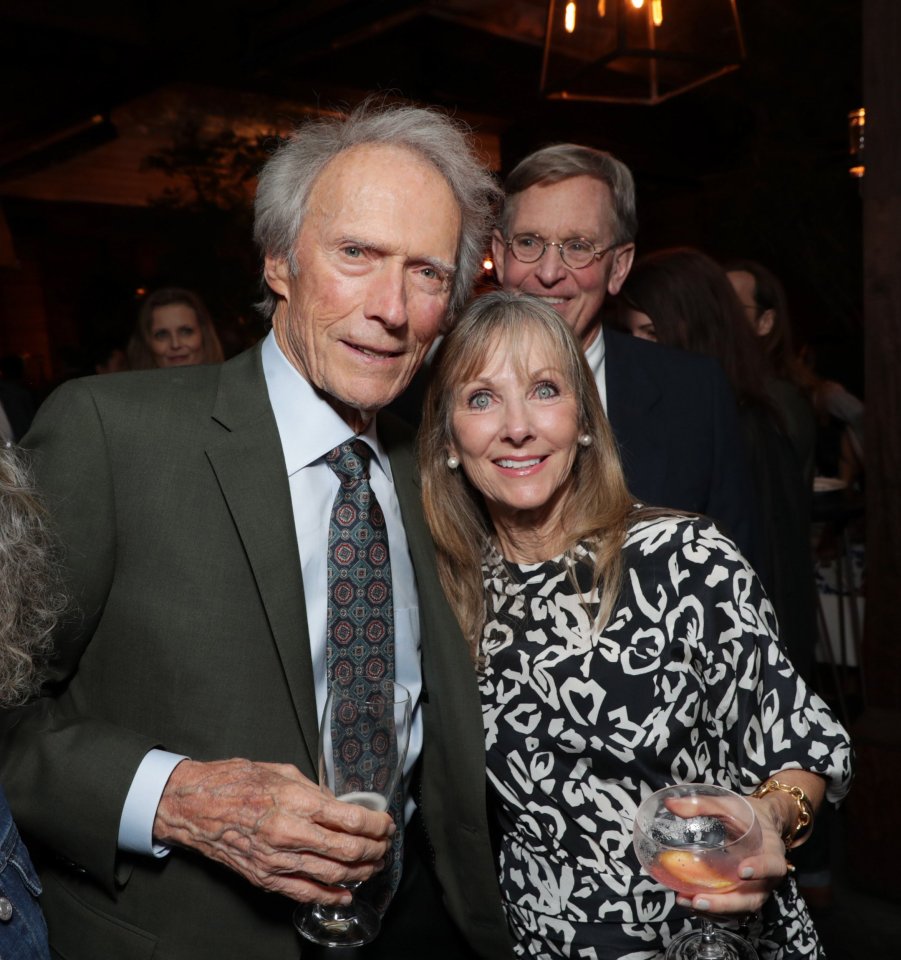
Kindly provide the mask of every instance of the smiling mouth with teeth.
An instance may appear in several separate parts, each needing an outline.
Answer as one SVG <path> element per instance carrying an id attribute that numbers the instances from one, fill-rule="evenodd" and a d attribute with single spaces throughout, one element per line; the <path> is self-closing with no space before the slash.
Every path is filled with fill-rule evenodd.
<path id="1" fill-rule="evenodd" d="M 537 457 L 529 460 L 519 460 L 499 459 L 494 462 L 502 468 L 519 469 L 524 469 L 532 467 L 542 462 L 543 457 Z"/>

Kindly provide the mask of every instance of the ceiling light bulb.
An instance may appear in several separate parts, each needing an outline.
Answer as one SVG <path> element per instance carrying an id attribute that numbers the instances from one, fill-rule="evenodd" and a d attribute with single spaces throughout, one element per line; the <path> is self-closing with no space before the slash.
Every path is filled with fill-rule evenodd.
<path id="1" fill-rule="evenodd" d="M 652 19 L 655 26 L 660 27 L 663 21 L 663 17 L 662 0 L 652 0 Z"/>
<path id="2" fill-rule="evenodd" d="M 570 34 L 574 32 L 576 24 L 576 4 L 572 1 L 566 4 L 564 18 L 564 29 Z"/>

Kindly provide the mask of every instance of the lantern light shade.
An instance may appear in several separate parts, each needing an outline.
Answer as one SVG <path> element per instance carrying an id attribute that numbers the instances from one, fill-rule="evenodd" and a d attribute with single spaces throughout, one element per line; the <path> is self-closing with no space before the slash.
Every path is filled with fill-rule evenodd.
<path id="1" fill-rule="evenodd" d="M 573 1 L 550 0 L 545 38 L 540 92 L 547 98 L 618 103 L 656 104 L 738 68 L 745 58 L 744 43 L 735 0 L 654 0 L 636 5 L 633 0 L 575 0 L 575 29 L 566 32 L 566 7 L 573 7 Z"/>

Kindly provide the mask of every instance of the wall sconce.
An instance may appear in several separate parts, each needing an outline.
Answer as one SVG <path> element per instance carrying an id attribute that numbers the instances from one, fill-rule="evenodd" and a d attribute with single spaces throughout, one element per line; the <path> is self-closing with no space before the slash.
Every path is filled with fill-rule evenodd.
<path id="1" fill-rule="evenodd" d="M 735 0 L 550 0 L 545 37 L 540 92 L 550 99 L 627 103 L 656 104 L 738 68 L 745 58 L 744 43 Z"/>
<path id="2" fill-rule="evenodd" d="M 860 108 L 849 112 L 848 117 L 850 163 L 848 172 L 851 176 L 859 179 L 864 177 L 865 173 L 864 151 L 865 141 L 865 108 Z"/>

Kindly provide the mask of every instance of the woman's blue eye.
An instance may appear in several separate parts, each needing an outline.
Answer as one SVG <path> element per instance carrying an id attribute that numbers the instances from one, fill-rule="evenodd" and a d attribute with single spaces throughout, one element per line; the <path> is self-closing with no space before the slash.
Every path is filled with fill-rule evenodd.
<path id="1" fill-rule="evenodd" d="M 476 409 L 486 409 L 490 403 L 490 399 L 487 393 L 475 393 L 470 399 L 469 404 L 472 407 Z"/>
<path id="2" fill-rule="evenodd" d="M 550 399 L 558 395 L 557 387 L 550 383 L 541 383 L 536 388 L 536 396 L 540 399 Z"/>

